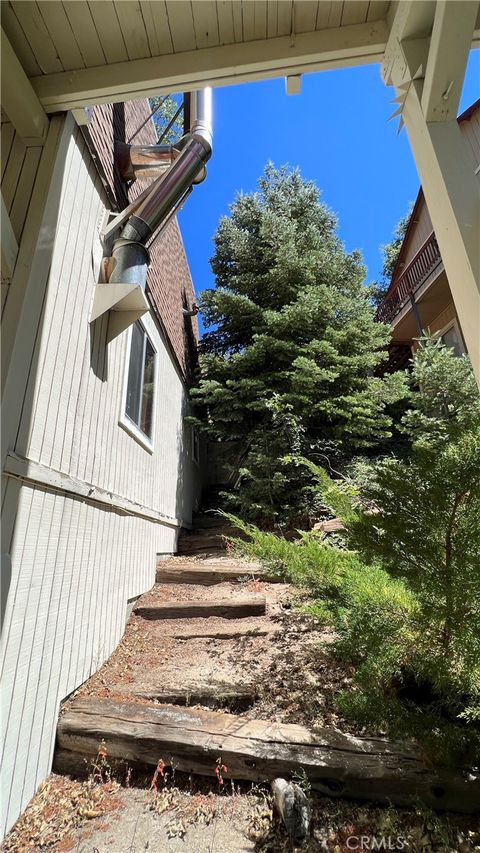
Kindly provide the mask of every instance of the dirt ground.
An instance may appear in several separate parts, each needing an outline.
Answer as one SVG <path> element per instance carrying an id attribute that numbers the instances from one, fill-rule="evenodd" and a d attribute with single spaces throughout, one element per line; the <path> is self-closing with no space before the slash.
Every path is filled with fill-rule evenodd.
<path id="1" fill-rule="evenodd" d="M 302 843 L 292 844 L 279 818 L 274 814 L 267 786 L 251 787 L 226 783 L 223 790 L 204 779 L 168 779 L 155 791 L 150 790 L 151 777 L 136 778 L 129 788 L 114 782 L 77 781 L 51 774 L 6 839 L 3 847 L 4 853 L 44 853 L 48 851 L 73 851 L 77 853 L 140 853 L 145 850 L 160 853 L 245 853 L 249 851 L 259 853 L 348 853 L 353 850 L 404 850 L 408 853 L 473 853 L 480 850 L 480 826 L 477 819 L 454 815 L 437 815 L 420 807 L 408 810 L 376 807 L 371 804 L 345 801 L 313 796 L 310 833 Z"/>
<path id="2" fill-rule="evenodd" d="M 2 849 L 7 853 L 38 853 L 73 850 L 79 853 L 137 853 L 148 850 L 160 853 L 236 853 L 242 851 L 274 853 L 326 851 L 345 853 L 353 849 L 376 849 L 452 853 L 480 852 L 480 827 L 478 819 L 451 815 L 438 816 L 419 808 L 403 810 L 317 797 L 312 798 L 311 834 L 300 847 L 293 846 L 280 821 L 273 813 L 268 786 L 235 785 L 227 779 L 184 777 L 165 768 L 152 786 L 152 774 L 114 769 L 91 763 L 77 779 L 50 774 L 6 839 Z M 79 695 L 109 697 L 150 704 L 155 701 L 140 694 L 170 688 L 207 684 L 252 687 L 252 700 L 237 713 L 247 718 L 300 723 L 309 726 L 329 726 L 355 734 L 364 733 L 341 718 L 335 707 L 335 695 L 351 683 L 353 671 L 331 657 L 330 650 L 334 635 L 303 612 L 298 594 L 286 584 L 269 584 L 250 574 L 248 565 L 239 581 L 209 586 L 158 584 L 137 602 L 146 607 L 168 601 L 239 599 L 255 595 L 266 596 L 266 615 L 232 620 L 211 617 L 207 619 L 147 620 L 132 613 L 121 643 L 99 671 L 70 697 L 64 708 Z M 227 628 L 238 635 L 224 640 L 206 636 L 184 639 L 189 629 L 203 635 Z M 196 559 L 181 557 L 173 560 L 176 566 Z M 239 561 L 224 557 L 222 562 L 232 564 Z"/>
<path id="3" fill-rule="evenodd" d="M 362 733 L 341 719 L 334 707 L 334 693 L 350 684 L 351 674 L 348 668 L 331 660 L 329 650 L 333 637 L 331 630 L 320 630 L 314 620 L 297 609 L 301 602 L 288 584 L 271 584 L 248 578 L 246 566 L 245 579 L 239 582 L 218 584 L 214 586 L 157 584 L 138 601 L 146 608 L 169 601 L 213 601 L 262 595 L 267 601 L 267 615 L 231 620 L 212 617 L 205 619 L 146 620 L 132 613 L 121 643 L 105 664 L 72 696 L 91 695 L 148 702 L 139 696 L 178 686 L 188 688 L 203 683 L 255 686 L 255 699 L 252 705 L 240 712 L 244 717 L 319 725 L 333 725 L 355 733 Z M 239 632 L 233 639 L 215 639 L 207 636 L 184 640 L 181 635 L 189 631 L 210 633 L 227 628 Z M 181 683 L 178 671 L 181 658 Z"/>

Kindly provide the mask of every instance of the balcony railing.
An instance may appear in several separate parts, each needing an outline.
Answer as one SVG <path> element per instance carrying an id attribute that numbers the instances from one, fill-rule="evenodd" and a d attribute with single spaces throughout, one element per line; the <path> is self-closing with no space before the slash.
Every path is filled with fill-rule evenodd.
<path id="1" fill-rule="evenodd" d="M 404 306 L 413 292 L 422 285 L 441 262 L 441 256 L 434 232 L 433 231 L 398 279 L 392 289 L 377 308 L 377 320 L 389 323 Z"/>

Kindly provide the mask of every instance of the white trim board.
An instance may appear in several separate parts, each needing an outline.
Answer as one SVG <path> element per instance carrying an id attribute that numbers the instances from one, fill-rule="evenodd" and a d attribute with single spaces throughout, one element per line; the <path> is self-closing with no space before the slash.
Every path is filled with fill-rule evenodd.
<path id="1" fill-rule="evenodd" d="M 179 519 L 166 516 L 152 508 L 144 506 L 123 496 L 108 491 L 92 484 L 83 481 L 34 461 L 10 452 L 7 455 L 3 472 L 6 476 L 41 485 L 56 491 L 66 492 L 91 503 L 106 505 L 110 509 L 126 514 L 148 519 L 150 521 L 167 526 L 176 528 L 192 526 Z"/>
<path id="2" fill-rule="evenodd" d="M 233 44 L 198 49 L 171 54 L 113 63 L 100 68 L 94 67 L 64 72 L 55 72 L 31 78 L 30 81 L 38 99 L 47 113 L 79 108 L 95 104 L 129 100 L 159 94 L 185 91 L 202 88 L 206 85 L 226 85 L 272 77 L 281 77 L 328 69 L 382 61 L 388 37 L 388 29 L 385 20 L 376 21 L 297 34 Z"/>

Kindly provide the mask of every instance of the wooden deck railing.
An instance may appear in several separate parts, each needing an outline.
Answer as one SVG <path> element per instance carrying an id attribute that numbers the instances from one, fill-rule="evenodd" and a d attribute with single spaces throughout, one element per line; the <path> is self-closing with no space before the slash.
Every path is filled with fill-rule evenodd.
<path id="1" fill-rule="evenodd" d="M 391 322 L 395 316 L 404 306 L 413 292 L 425 282 L 428 277 L 441 262 L 441 256 L 434 232 L 433 231 L 403 272 L 393 287 L 386 296 L 377 309 L 377 319 L 384 322 Z"/>

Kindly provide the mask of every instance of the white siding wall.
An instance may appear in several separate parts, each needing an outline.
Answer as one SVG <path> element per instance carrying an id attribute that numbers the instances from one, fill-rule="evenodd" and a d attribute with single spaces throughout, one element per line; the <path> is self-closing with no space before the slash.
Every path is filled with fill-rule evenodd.
<path id="1" fill-rule="evenodd" d="M 158 354 L 154 451 L 149 453 L 119 425 L 127 354 L 128 332 L 106 345 L 106 318 L 90 329 L 88 316 L 94 281 L 91 250 L 97 240 L 105 202 L 101 185 L 78 128 L 72 131 L 61 194 L 61 202 L 48 285 L 38 329 L 27 389 L 18 388 L 25 398 L 14 451 L 19 456 L 113 493 L 112 508 L 25 480 L 4 477 L 4 517 L 16 519 L 3 546 L 11 558 L 11 575 L 4 622 L 2 658 L 2 709 L 4 740 L 2 776 L 3 829 L 9 828 L 50 769 L 59 702 L 87 678 L 114 649 L 123 632 L 127 601 L 149 588 L 154 581 L 156 554 L 175 551 L 178 526 L 173 519 L 189 521 L 198 472 L 190 456 L 190 446 L 183 448 L 183 420 L 188 404 L 185 388 L 154 319 L 147 315 L 145 326 Z M 117 495 L 126 497 L 173 520 L 165 525 L 123 512 L 114 506 Z"/>

